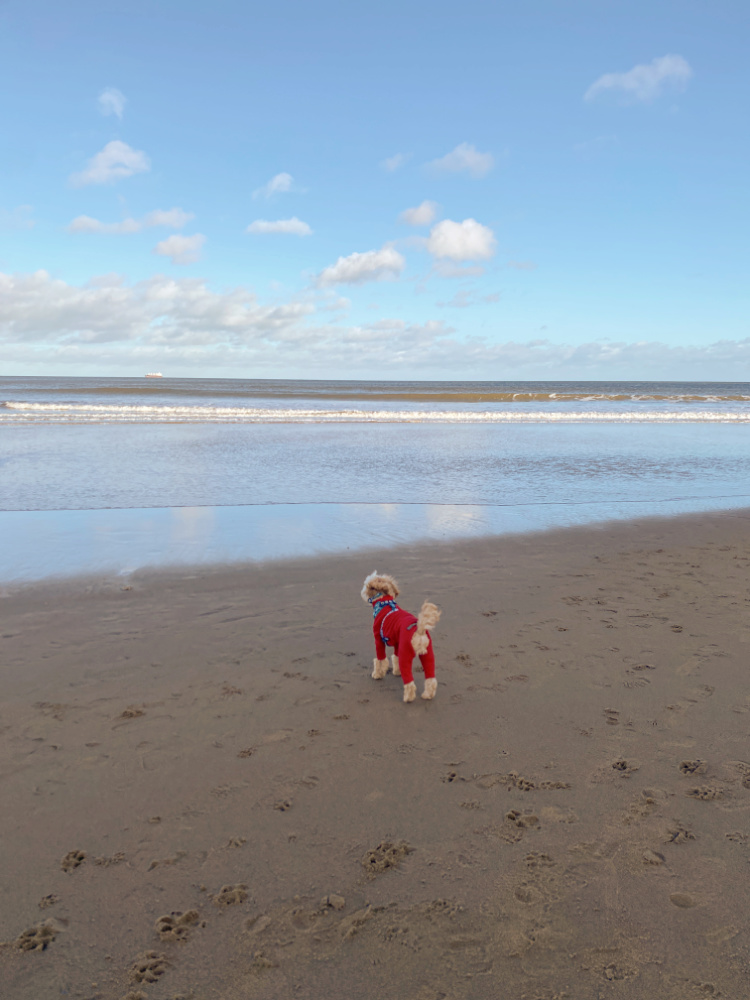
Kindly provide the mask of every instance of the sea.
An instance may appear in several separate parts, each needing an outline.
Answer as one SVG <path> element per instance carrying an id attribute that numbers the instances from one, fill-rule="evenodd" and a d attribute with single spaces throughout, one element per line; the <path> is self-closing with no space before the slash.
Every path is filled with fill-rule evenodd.
<path id="1" fill-rule="evenodd" d="M 0 584 L 93 574 L 127 575 L 139 569 L 259 562 L 293 557 L 526 532 L 650 516 L 750 507 L 750 382 L 439 382 L 150 378 L 0 377 Z"/>

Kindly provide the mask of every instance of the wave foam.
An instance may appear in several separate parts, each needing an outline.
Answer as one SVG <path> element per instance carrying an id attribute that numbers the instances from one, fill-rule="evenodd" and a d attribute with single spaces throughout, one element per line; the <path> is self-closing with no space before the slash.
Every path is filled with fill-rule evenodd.
<path id="1" fill-rule="evenodd" d="M 0 405 L 0 423 L 84 423 L 88 424 L 205 423 L 231 424 L 280 423 L 304 424 L 323 423 L 454 423 L 458 424 L 553 423 L 691 423 L 695 422 L 750 423 L 750 412 L 703 409 L 699 410 L 535 411 L 495 410 L 409 410 L 266 408 L 241 407 L 120 405 L 7 401 Z"/>

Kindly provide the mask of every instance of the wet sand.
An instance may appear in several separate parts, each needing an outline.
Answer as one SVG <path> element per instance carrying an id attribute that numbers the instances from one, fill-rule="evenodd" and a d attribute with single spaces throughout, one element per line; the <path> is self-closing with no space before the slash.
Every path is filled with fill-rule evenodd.
<path id="1" fill-rule="evenodd" d="M 0 601 L 0 777 L 0 981 L 4 1000 L 43 1000 L 54 997 L 209 1000 L 380 997 L 419 1000 L 509 997 L 542 1000 L 658 997 L 662 1000 L 746 996 L 750 941 L 750 671 L 750 512 L 742 511 L 233 569 L 136 575 L 127 581 L 76 581 L 7 592 Z M 444 609 L 435 634 L 439 685 L 436 701 L 402 705 L 399 678 L 372 681 L 371 614 L 358 595 L 362 580 L 374 568 L 398 576 L 403 606 L 413 611 L 428 597 Z"/>

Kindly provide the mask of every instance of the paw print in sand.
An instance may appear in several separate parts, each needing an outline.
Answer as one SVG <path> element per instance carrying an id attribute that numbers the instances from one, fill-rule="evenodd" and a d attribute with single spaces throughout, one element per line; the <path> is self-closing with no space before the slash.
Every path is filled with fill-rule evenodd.
<path id="1" fill-rule="evenodd" d="M 405 856 L 414 851 L 406 841 L 395 843 L 387 841 L 379 844 L 376 848 L 369 851 L 360 861 L 367 872 L 369 877 L 372 878 L 390 868 L 397 867 Z"/>
<path id="2" fill-rule="evenodd" d="M 169 914 L 159 917 L 155 925 L 156 932 L 163 941 L 180 942 L 186 941 L 189 935 L 189 928 L 199 922 L 199 914 L 197 910 L 189 910 L 185 912 L 173 911 Z"/>
<path id="3" fill-rule="evenodd" d="M 69 852 L 61 861 L 61 867 L 64 872 L 68 872 L 80 866 L 86 858 L 86 852 L 74 850 Z"/>
<path id="4" fill-rule="evenodd" d="M 218 894 L 212 897 L 214 905 L 221 908 L 243 903 L 247 899 L 248 893 L 247 891 L 248 887 L 246 883 L 239 883 L 235 885 L 226 885 L 222 887 Z"/>
<path id="5" fill-rule="evenodd" d="M 135 962 L 131 968 L 130 973 L 130 977 L 131 981 L 141 983 L 155 983 L 166 971 L 169 964 L 164 956 L 155 951 L 145 951 Z"/>
<path id="6" fill-rule="evenodd" d="M 48 923 L 44 923 L 30 927 L 21 933 L 14 943 L 15 947 L 23 951 L 44 951 L 52 941 L 54 941 L 57 933 L 54 927 Z"/>

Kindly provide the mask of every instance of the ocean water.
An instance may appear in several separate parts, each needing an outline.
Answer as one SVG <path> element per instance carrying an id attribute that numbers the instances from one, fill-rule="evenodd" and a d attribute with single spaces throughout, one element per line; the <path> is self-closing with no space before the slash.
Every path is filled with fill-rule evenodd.
<path id="1" fill-rule="evenodd" d="M 0 582 L 91 572 L 129 572 L 140 567 L 259 560 L 414 542 L 517 532 L 635 517 L 750 506 L 750 383 L 373 382 L 140 378 L 49 378 L 0 378 Z"/>

